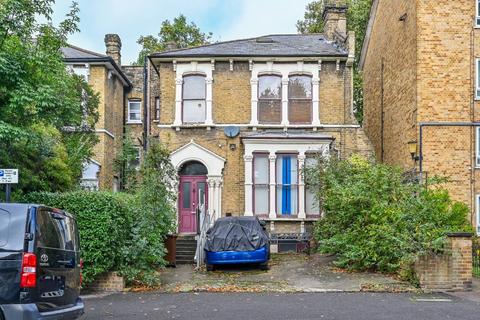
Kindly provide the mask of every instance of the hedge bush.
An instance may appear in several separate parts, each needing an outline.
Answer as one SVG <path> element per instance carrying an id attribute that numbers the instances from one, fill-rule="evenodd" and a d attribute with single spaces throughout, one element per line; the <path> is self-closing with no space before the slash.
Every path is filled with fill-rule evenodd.
<path id="1" fill-rule="evenodd" d="M 375 270 L 385 272 L 398 272 L 406 276 L 411 276 L 411 266 L 417 255 L 442 249 L 447 232 L 472 231 L 471 226 L 467 219 L 468 209 L 466 205 L 451 200 L 447 191 L 433 186 L 428 189 L 416 182 L 406 181 L 403 171 L 399 168 L 381 164 L 375 164 L 359 157 L 353 157 L 347 160 L 319 159 L 318 165 L 305 169 L 306 181 L 310 188 L 315 188 L 325 216 L 315 224 L 315 238 L 319 242 L 321 252 L 337 254 L 336 264 L 340 267 L 352 270 Z"/>
<path id="2" fill-rule="evenodd" d="M 85 284 L 92 282 L 99 274 L 113 270 L 118 270 L 123 263 L 123 253 L 131 236 L 135 213 L 132 207 L 133 197 L 126 194 L 117 193 L 97 192 L 75 191 L 76 192 L 61 193 L 34 192 L 25 196 L 24 202 L 37 203 L 62 209 L 75 215 L 80 233 L 82 256 L 84 263 L 83 275 Z"/>

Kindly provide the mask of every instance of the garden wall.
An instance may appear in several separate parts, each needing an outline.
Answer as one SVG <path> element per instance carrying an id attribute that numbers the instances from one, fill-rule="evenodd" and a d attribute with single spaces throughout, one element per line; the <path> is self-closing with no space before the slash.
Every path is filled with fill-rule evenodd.
<path id="1" fill-rule="evenodd" d="M 419 280 L 421 288 L 430 291 L 459 291 L 470 290 L 472 286 L 472 241 L 471 234 L 467 233 L 453 233 L 448 235 L 448 240 L 447 247 L 443 254 L 429 255 L 420 256 L 415 263 L 415 271 Z"/>

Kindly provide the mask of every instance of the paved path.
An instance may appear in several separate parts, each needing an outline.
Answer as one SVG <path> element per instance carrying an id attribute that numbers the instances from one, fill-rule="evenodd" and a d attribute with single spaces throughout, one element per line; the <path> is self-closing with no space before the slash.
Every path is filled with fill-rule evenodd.
<path id="1" fill-rule="evenodd" d="M 100 298 L 86 300 L 86 313 L 80 320 L 107 319 L 131 320 L 140 319 L 171 319 L 248 320 L 252 319 L 261 320 L 298 319 L 374 320 L 379 319 L 386 320 L 401 319 L 416 320 L 440 320 L 444 319 L 467 320 L 480 320 L 480 303 L 447 295 L 416 295 L 411 293 L 393 294 L 371 293 L 300 293 L 292 294 L 258 293 L 183 293 L 179 294 L 151 293 L 126 293 L 112 295 Z"/>
<path id="2" fill-rule="evenodd" d="M 229 287 L 229 291 L 240 292 L 246 291 L 257 292 L 320 292 L 343 291 L 351 292 L 365 290 L 371 291 L 400 290 L 404 291 L 413 289 L 409 284 L 385 275 L 374 273 L 349 273 L 338 270 L 332 265 L 333 257 L 316 254 L 309 256 L 302 254 L 278 254 L 272 256 L 270 263 L 271 269 L 263 272 L 256 267 L 242 267 L 236 266 L 223 268 L 214 272 L 199 271 L 195 273 L 193 265 L 180 265 L 176 268 L 166 268 L 161 273 L 162 290 L 173 293 L 197 291 L 222 291 Z"/>

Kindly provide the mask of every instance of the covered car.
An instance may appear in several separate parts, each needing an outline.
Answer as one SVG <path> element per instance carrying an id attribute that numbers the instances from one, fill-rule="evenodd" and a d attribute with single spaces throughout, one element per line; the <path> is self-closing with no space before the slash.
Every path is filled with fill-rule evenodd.
<path id="1" fill-rule="evenodd" d="M 219 265 L 246 264 L 259 264 L 262 269 L 268 269 L 268 262 L 270 254 L 269 249 L 269 237 L 264 228 L 264 224 L 256 217 L 225 217 L 217 220 L 211 228 L 207 231 L 205 247 L 205 258 L 208 270 L 213 270 L 214 266 Z"/>

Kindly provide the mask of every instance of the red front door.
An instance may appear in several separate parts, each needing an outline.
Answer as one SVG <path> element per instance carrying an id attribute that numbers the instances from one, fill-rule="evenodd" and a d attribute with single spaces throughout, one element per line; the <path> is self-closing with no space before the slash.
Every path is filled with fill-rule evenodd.
<path id="1" fill-rule="evenodd" d="M 208 206 L 207 196 L 208 190 L 207 185 L 206 176 L 180 176 L 179 197 L 179 233 L 197 233 L 197 213 L 199 209 L 204 207 L 206 211 Z"/>

